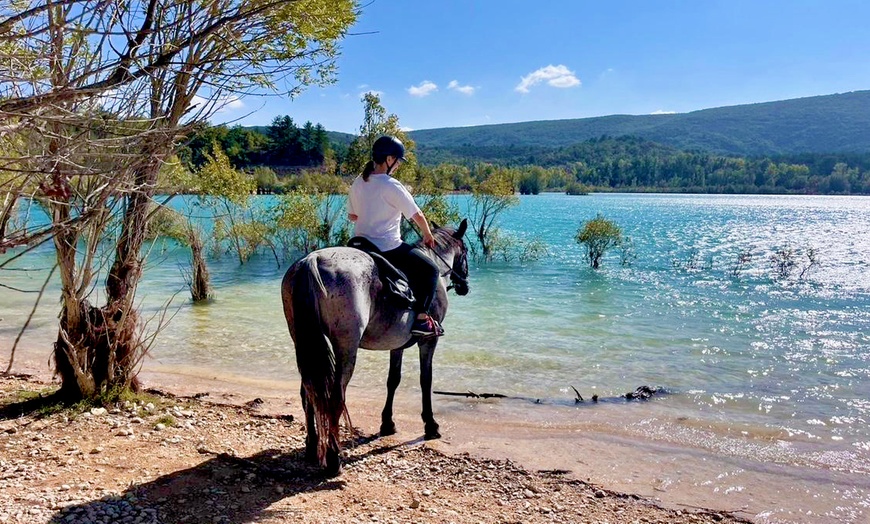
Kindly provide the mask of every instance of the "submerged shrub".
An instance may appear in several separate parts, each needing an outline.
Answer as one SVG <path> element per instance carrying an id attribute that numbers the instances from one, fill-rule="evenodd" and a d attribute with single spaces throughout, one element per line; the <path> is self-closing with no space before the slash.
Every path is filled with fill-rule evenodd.
<path id="1" fill-rule="evenodd" d="M 586 258 L 593 269 L 598 269 L 600 265 L 600 261 L 608 250 L 618 245 L 622 242 L 622 232 L 620 227 L 615 223 L 598 214 L 596 218 L 586 221 L 577 232 L 575 239 L 577 243 L 585 246 L 586 250 Z"/>

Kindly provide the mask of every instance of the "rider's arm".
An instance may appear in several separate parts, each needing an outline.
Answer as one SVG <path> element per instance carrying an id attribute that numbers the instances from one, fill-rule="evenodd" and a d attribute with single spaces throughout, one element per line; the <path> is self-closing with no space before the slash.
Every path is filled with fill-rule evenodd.
<path id="1" fill-rule="evenodd" d="M 431 248 L 435 248 L 435 242 L 434 237 L 430 228 L 428 222 L 425 217 L 421 211 L 413 215 L 412 219 L 422 232 L 424 244 Z"/>

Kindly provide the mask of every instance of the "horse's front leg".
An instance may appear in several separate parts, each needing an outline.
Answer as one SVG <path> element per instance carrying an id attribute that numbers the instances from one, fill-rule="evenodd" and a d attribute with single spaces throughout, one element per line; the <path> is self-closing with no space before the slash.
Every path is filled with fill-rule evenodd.
<path id="1" fill-rule="evenodd" d="M 424 424 L 424 437 L 426 440 L 437 439 L 441 437 L 438 423 L 435 421 L 432 408 L 432 385 L 433 377 L 432 366 L 435 349 L 437 345 L 437 338 L 432 338 L 422 340 L 418 345 L 420 349 L 420 381 L 422 396 L 422 417 Z"/>
<path id="2" fill-rule="evenodd" d="M 382 422 L 379 435 L 384 436 L 396 434 L 396 428 L 393 419 L 393 407 L 394 395 L 401 381 L 401 372 L 403 353 L 404 349 L 396 349 L 391 351 L 390 356 L 390 366 L 387 383 L 387 398 L 382 413 Z"/>

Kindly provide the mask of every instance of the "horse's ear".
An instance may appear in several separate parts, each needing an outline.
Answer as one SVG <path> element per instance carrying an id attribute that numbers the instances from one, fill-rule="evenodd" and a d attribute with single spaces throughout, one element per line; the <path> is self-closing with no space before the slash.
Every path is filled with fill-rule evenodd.
<path id="1" fill-rule="evenodd" d="M 453 236 L 458 239 L 462 239 L 467 229 L 467 219 L 463 219 L 458 229 L 454 234 Z"/>
<path id="2" fill-rule="evenodd" d="M 432 230 L 439 229 L 440 229 L 440 227 L 436 222 L 432 221 L 430 221 L 431 228 Z"/>

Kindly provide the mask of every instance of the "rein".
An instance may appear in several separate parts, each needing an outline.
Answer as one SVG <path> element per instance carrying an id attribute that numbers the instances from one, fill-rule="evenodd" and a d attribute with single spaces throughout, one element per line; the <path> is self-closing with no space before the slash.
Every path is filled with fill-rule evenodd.
<path id="1" fill-rule="evenodd" d="M 436 250 L 429 248 L 429 251 L 433 253 L 439 260 L 441 260 L 448 269 L 440 275 L 442 277 L 450 275 L 451 283 L 446 289 L 448 290 L 452 289 L 457 281 L 462 284 L 467 284 L 468 282 L 467 278 L 461 276 L 458 272 L 453 269 L 452 265 L 447 262 Z"/>

